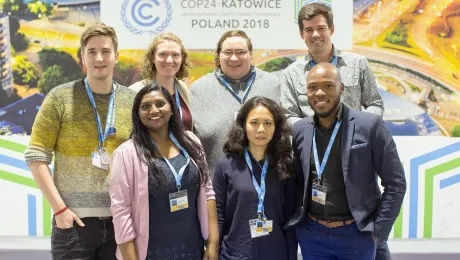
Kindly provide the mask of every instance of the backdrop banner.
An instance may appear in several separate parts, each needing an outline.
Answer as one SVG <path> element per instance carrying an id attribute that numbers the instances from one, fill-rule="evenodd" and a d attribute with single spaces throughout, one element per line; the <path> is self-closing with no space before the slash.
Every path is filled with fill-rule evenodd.
<path id="1" fill-rule="evenodd" d="M 253 39 L 255 48 L 262 49 L 302 49 L 306 47 L 300 39 L 299 30 L 297 23 L 297 13 L 304 4 L 316 1 L 286 0 L 154 0 L 150 1 L 136 0 L 101 0 L 101 21 L 116 28 L 119 39 L 130 39 L 120 42 L 120 49 L 130 49 L 147 48 L 153 36 L 164 31 L 174 32 L 180 37 L 188 49 L 213 49 L 223 32 L 233 29 L 242 29 Z M 343 49 L 352 49 L 353 7 L 353 0 L 330 0 L 325 2 L 331 4 L 334 13 L 341 14 L 334 17 L 335 31 L 333 38 L 337 47 Z"/>

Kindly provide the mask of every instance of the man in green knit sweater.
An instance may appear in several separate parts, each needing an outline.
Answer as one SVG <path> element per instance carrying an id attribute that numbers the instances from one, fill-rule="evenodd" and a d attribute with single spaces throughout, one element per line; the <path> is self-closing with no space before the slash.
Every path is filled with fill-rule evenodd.
<path id="1" fill-rule="evenodd" d="M 38 113 L 33 126 L 30 143 L 25 153 L 26 163 L 30 168 L 38 186 L 50 204 L 54 212 L 51 242 L 51 251 L 53 259 L 115 259 L 116 246 L 110 208 L 110 198 L 108 192 L 108 178 L 111 153 L 122 143 L 128 139 L 131 132 L 131 110 L 135 94 L 132 90 L 113 82 L 113 71 L 117 58 L 118 40 L 114 29 L 102 23 L 98 23 L 87 28 L 81 37 L 82 61 L 87 70 L 87 77 L 55 87 L 46 97 Z M 54 174 L 51 174 L 49 166 L 55 152 Z"/>

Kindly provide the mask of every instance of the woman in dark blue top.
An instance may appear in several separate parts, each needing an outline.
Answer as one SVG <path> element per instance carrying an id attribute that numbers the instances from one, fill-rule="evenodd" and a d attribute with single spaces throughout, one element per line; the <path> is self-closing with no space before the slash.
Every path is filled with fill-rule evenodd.
<path id="1" fill-rule="evenodd" d="M 231 129 L 224 147 L 225 156 L 220 159 L 215 169 L 213 185 L 216 195 L 217 211 L 220 239 L 219 259 L 226 260 L 287 260 L 297 259 L 297 243 L 294 231 L 283 231 L 282 227 L 295 211 L 295 194 L 294 167 L 290 137 L 290 129 L 280 106 L 270 99 L 262 97 L 254 97 L 246 102 L 241 108 Z"/>
<path id="2" fill-rule="evenodd" d="M 188 259 L 203 259 L 204 251 L 204 242 L 201 234 L 199 221 L 197 204 L 200 185 L 200 176 L 197 168 L 192 162 L 184 171 L 181 183 L 181 190 L 187 190 L 188 200 L 196 203 L 189 203 L 187 210 L 180 210 L 171 215 L 169 201 L 169 194 L 177 192 L 176 180 L 168 165 L 164 159 L 156 158 L 157 166 L 159 171 L 164 173 L 164 176 L 159 176 L 152 167 L 149 167 L 148 173 L 149 211 L 149 241 L 147 255 L 147 260 Z M 186 164 L 186 158 L 181 152 L 177 155 L 168 159 L 170 163 L 178 173 L 181 167 Z"/>

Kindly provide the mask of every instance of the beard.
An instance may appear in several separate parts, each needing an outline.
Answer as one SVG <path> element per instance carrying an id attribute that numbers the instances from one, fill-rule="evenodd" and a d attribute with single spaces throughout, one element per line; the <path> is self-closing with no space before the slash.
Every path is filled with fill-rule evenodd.
<path id="1" fill-rule="evenodd" d="M 333 104 L 333 106 L 328 110 L 324 112 L 320 112 L 316 110 L 310 101 L 308 101 L 308 102 L 310 106 L 314 111 L 315 115 L 320 118 L 326 118 L 328 117 L 339 107 L 340 103 L 340 96 L 338 96 L 337 99 L 332 102 Z"/>

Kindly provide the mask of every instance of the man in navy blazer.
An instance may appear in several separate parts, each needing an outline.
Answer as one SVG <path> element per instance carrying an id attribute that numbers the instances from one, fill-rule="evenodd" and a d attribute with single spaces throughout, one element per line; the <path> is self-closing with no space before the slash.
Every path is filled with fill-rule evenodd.
<path id="1" fill-rule="evenodd" d="M 405 174 L 392 137 L 381 117 L 370 113 L 352 110 L 339 100 L 344 89 L 338 68 L 329 63 L 318 63 L 307 75 L 307 99 L 316 114 L 312 117 L 304 118 L 293 125 L 293 147 L 297 163 L 296 211 L 284 228 L 288 229 L 295 227 L 298 240 L 302 251 L 303 259 L 376 259 L 376 243 L 385 244 L 395 220 L 399 213 L 406 189 Z M 380 177 L 384 192 L 380 192 L 376 176 Z"/>

